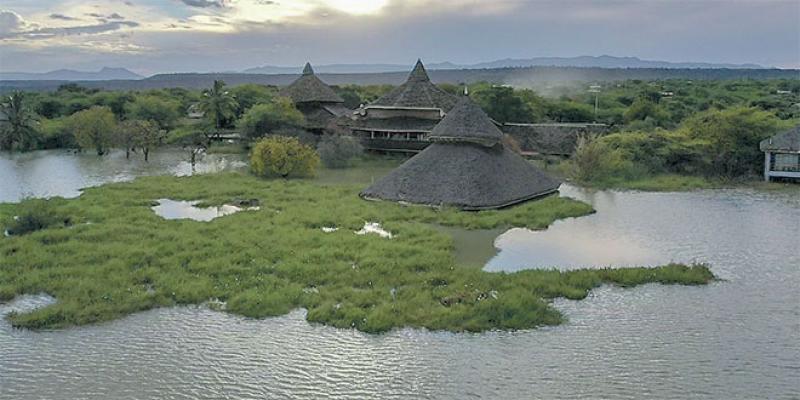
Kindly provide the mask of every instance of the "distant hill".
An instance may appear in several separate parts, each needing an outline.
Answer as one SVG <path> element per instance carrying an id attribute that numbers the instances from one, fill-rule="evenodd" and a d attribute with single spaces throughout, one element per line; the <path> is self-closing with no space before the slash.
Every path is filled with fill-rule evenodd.
<path id="1" fill-rule="evenodd" d="M 699 80 L 752 79 L 800 79 L 800 69 L 683 69 L 651 68 L 593 68 L 571 67 L 527 67 L 522 68 L 466 69 L 429 69 L 429 74 L 435 83 L 447 83 L 460 84 L 484 81 L 496 84 L 504 84 L 520 87 L 541 87 L 568 82 L 604 82 L 630 79 L 653 80 L 676 79 Z M 232 86 L 248 83 L 282 86 L 290 83 L 298 77 L 300 73 L 286 74 L 201 73 L 179 73 L 175 74 L 161 74 L 138 80 L 78 81 L 72 81 L 85 87 L 113 90 L 140 90 L 178 87 L 190 89 L 206 88 L 212 86 L 214 80 L 220 79 Z M 322 80 L 331 85 L 358 84 L 400 84 L 408 77 L 408 70 L 399 72 L 334 74 L 328 73 L 318 74 Z M 70 81 L 50 80 L 46 81 L 38 80 L 23 81 L 15 80 L 0 81 L 0 92 L 7 92 L 15 89 L 41 91 L 55 90 L 61 85 Z"/>
<path id="2" fill-rule="evenodd" d="M 619 57 L 605 55 L 601 56 L 553 57 L 542 57 L 522 59 L 506 59 L 474 64 L 456 64 L 448 62 L 438 63 L 427 63 L 426 68 L 430 70 L 479 69 L 511 68 L 521 68 L 539 66 L 599 68 L 653 68 L 686 69 L 761 69 L 765 68 L 755 64 L 726 64 L 687 62 L 674 62 L 643 60 L 636 57 Z M 314 66 L 315 72 L 340 74 L 353 73 L 373 73 L 410 71 L 413 65 L 393 64 L 323 64 Z M 241 72 L 251 74 L 295 74 L 302 70 L 302 66 L 266 66 L 247 69 Z"/>
<path id="3" fill-rule="evenodd" d="M 80 71 L 63 69 L 42 73 L 10 72 L 0 72 L 0 80 L 23 80 L 27 81 L 44 80 L 75 81 L 123 80 L 134 80 L 141 79 L 144 77 L 124 68 L 113 68 L 105 67 L 100 70 L 95 72 L 89 71 Z"/>

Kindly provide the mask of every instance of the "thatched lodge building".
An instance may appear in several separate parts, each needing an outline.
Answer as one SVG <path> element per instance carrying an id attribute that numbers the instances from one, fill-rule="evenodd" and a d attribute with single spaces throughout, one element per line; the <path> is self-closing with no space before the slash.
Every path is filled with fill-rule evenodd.
<path id="1" fill-rule="evenodd" d="M 338 117 L 348 114 L 352 111 L 344 106 L 344 101 L 335 91 L 316 76 L 310 63 L 306 63 L 301 76 L 289 85 L 282 89 L 278 94 L 290 98 L 300 112 L 304 115 L 306 120 L 305 129 L 315 133 L 322 133 L 331 122 Z"/>
<path id="2" fill-rule="evenodd" d="M 456 104 L 457 97 L 441 89 L 432 83 L 421 61 L 418 60 L 406 82 L 395 88 L 385 95 L 370 103 L 362 106 L 354 113 L 353 120 L 348 123 L 354 136 L 358 137 L 365 148 L 371 150 L 410 152 L 417 152 L 429 145 L 428 136 L 431 131 Z"/>
<path id="3" fill-rule="evenodd" d="M 586 135 L 602 135 L 607 133 L 609 129 L 608 125 L 600 123 L 504 123 L 500 128 L 504 134 L 508 135 L 516 141 L 522 154 L 528 156 L 549 156 L 568 157 L 573 154 L 579 137 Z"/>
<path id="4" fill-rule="evenodd" d="M 386 200 L 433 206 L 452 206 L 466 210 L 478 210 L 502 208 L 546 195 L 557 191 L 561 183 L 549 176 L 503 145 L 503 134 L 483 110 L 465 96 L 432 130 L 427 137 L 432 144 L 359 194 L 363 198 L 373 200 Z"/>
<path id="5" fill-rule="evenodd" d="M 765 153 L 764 173 L 764 177 L 767 182 L 776 178 L 789 179 L 800 181 L 800 124 L 796 127 L 760 142 L 760 150 Z"/>

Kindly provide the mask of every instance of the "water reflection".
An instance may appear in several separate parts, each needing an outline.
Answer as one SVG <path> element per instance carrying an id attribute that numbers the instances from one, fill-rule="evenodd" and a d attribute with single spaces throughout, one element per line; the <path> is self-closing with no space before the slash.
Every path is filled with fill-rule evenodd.
<path id="1" fill-rule="evenodd" d="M 243 208 L 227 204 L 219 206 L 207 207 L 196 207 L 201 201 L 177 201 L 169 199 L 158 199 L 158 205 L 152 207 L 154 212 L 165 219 L 189 219 L 197 221 L 210 221 L 216 218 L 242 211 Z M 243 210 L 259 210 L 259 207 L 249 207 Z"/>

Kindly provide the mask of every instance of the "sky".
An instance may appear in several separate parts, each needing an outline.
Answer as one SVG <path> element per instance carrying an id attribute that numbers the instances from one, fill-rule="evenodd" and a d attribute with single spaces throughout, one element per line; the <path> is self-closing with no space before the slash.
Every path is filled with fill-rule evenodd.
<path id="1" fill-rule="evenodd" d="M 3 0 L 0 4 L 0 71 L 42 72 L 62 68 L 94 71 L 102 67 L 124 67 L 144 75 L 168 72 L 237 71 L 262 65 L 299 66 L 308 61 L 317 64 L 350 63 L 387 63 L 411 65 L 418 57 L 429 63 L 449 61 L 462 65 L 507 58 L 566 57 L 585 55 L 633 56 L 650 60 L 756 64 L 786 68 L 800 68 L 800 0 L 545 0 L 94 0 Z"/>

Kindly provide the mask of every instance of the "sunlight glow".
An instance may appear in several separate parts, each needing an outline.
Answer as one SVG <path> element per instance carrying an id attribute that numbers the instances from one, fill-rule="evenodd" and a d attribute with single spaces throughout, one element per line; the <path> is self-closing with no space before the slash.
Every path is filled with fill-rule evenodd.
<path id="1" fill-rule="evenodd" d="M 388 2 L 388 0 L 325 0 L 324 3 L 332 8 L 351 14 L 369 14 L 377 12 L 385 6 Z"/>

